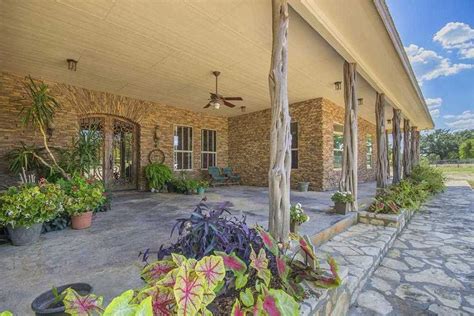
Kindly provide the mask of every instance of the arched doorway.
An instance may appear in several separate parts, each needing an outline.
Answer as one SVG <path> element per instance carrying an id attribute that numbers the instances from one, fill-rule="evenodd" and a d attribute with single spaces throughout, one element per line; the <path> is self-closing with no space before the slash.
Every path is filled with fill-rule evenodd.
<path id="1" fill-rule="evenodd" d="M 81 133 L 93 133 L 100 138 L 101 146 L 96 155 L 97 159 L 97 163 L 89 173 L 102 180 L 108 190 L 121 190 L 136 189 L 137 187 L 139 154 L 138 129 L 138 125 L 126 119 L 117 116 L 96 114 L 81 118 L 79 124 Z"/>

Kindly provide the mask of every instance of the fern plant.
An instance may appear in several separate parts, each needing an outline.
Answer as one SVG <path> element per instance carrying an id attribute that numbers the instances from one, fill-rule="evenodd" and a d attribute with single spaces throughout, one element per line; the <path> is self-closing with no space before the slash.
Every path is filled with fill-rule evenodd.
<path id="1" fill-rule="evenodd" d="M 144 168 L 146 178 L 148 182 L 150 188 L 158 190 L 162 188 L 166 182 L 172 178 L 172 173 L 171 169 L 167 166 L 163 164 L 157 163 L 152 163 L 148 165 Z"/>

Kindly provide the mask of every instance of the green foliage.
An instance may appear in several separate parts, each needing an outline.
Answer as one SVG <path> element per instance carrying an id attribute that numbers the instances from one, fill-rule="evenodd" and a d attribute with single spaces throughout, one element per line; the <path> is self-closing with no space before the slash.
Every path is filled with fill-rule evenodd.
<path id="1" fill-rule="evenodd" d="M 351 192 L 345 192 L 337 191 L 331 196 L 331 200 L 336 203 L 351 203 L 355 200 L 354 199 Z"/>
<path id="2" fill-rule="evenodd" d="M 65 211 L 70 215 L 78 215 L 85 212 L 92 211 L 102 204 L 105 200 L 103 183 L 99 181 L 91 179 L 86 179 L 78 175 L 74 175 L 70 180 L 60 179 L 58 183 L 65 193 L 64 206 Z"/>
<path id="3" fill-rule="evenodd" d="M 149 187 L 153 189 L 160 190 L 165 184 L 167 182 L 172 179 L 172 173 L 171 169 L 167 166 L 163 164 L 157 163 L 152 163 L 147 165 L 144 169 L 146 178 L 148 182 Z"/>
<path id="4" fill-rule="evenodd" d="M 25 106 L 22 110 L 22 121 L 24 125 L 30 125 L 46 129 L 52 121 L 56 111 L 60 106 L 54 97 L 50 93 L 48 85 L 42 82 L 37 83 L 28 75 L 28 82 L 25 83 L 24 88 L 28 98 L 31 103 L 29 106 Z"/>
<path id="5" fill-rule="evenodd" d="M 6 225 L 10 225 L 14 227 L 30 227 L 35 224 L 44 222 L 52 219 L 62 212 L 64 195 L 59 185 L 48 183 L 42 180 L 38 185 L 25 185 L 18 187 L 10 187 L 5 193 L 0 196 L 0 223 Z"/>
<path id="6" fill-rule="evenodd" d="M 43 156 L 42 149 L 32 145 L 27 145 L 21 141 L 21 146 L 10 151 L 5 156 L 9 163 L 9 170 L 15 174 L 20 173 L 23 167 L 27 171 L 34 171 L 38 170 L 43 166 L 41 161 L 37 158 Z"/>
<path id="7" fill-rule="evenodd" d="M 4 311 L 0 312 L 0 316 L 11 316 L 15 315 L 11 312 L 7 310 L 8 311 Z"/>
<path id="8" fill-rule="evenodd" d="M 187 179 L 183 177 L 176 177 L 171 179 L 171 183 L 175 188 L 176 192 L 181 193 L 187 193 L 185 194 L 193 193 L 199 186 L 199 181 L 194 179 Z"/>
<path id="9" fill-rule="evenodd" d="M 301 224 L 308 221 L 309 219 L 309 217 L 306 213 L 305 215 L 304 209 L 303 209 L 301 204 L 299 203 L 296 204 L 291 206 L 290 209 L 290 220 L 295 223 L 300 224 Z"/>
<path id="10" fill-rule="evenodd" d="M 459 159 L 459 147 L 465 140 L 474 138 L 474 129 L 461 131 L 452 132 L 446 129 L 438 129 L 433 132 L 427 133 L 422 133 L 420 141 L 420 147 L 422 155 L 438 160 L 455 159 Z"/>
<path id="11" fill-rule="evenodd" d="M 368 210 L 375 213 L 398 214 L 401 209 L 405 209 L 418 210 L 430 195 L 434 195 L 443 191 L 445 187 L 444 183 L 445 179 L 441 171 L 427 165 L 420 164 L 420 165 L 414 167 L 409 178 L 400 181 L 397 185 L 393 185 L 382 192 L 378 193 Z"/>
<path id="12" fill-rule="evenodd" d="M 474 157 L 474 138 L 473 138 L 465 140 L 463 143 L 461 143 L 459 150 L 459 155 L 461 159 L 473 159 Z"/>

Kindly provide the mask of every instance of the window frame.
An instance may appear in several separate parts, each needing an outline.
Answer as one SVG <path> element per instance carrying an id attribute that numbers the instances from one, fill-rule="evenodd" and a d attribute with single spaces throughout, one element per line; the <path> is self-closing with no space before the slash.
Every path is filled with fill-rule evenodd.
<path id="1" fill-rule="evenodd" d="M 203 161 L 204 163 L 203 156 L 205 154 L 213 154 L 214 156 L 214 166 L 210 166 L 213 167 L 217 166 L 217 158 L 218 160 L 217 148 L 218 144 L 217 143 L 217 130 L 213 129 L 206 128 L 202 128 L 201 131 L 201 157 L 200 155 L 201 161 L 201 170 L 208 170 L 208 169 L 209 165 L 209 160 L 207 161 L 208 163 L 207 165 L 208 167 L 206 168 L 203 167 Z M 215 151 L 208 151 L 204 150 L 204 132 L 214 132 L 214 143 Z M 207 139 L 209 140 L 209 136 Z"/>
<path id="2" fill-rule="evenodd" d="M 339 123 L 333 123 L 333 130 L 332 137 L 333 145 L 332 143 L 333 162 L 333 170 L 339 171 L 342 170 L 342 162 L 344 147 L 342 143 L 342 149 L 336 149 L 334 146 L 334 137 L 335 135 L 339 135 L 342 136 L 342 140 L 343 140 L 344 134 L 344 125 Z M 341 152 L 341 166 L 335 166 L 335 156 L 336 158 L 335 152 Z M 337 125 L 342 127 L 342 132 L 336 131 L 335 126 Z"/>
<path id="3" fill-rule="evenodd" d="M 366 167 L 369 171 L 369 169 L 373 169 L 373 139 L 372 134 L 366 134 Z M 370 146 L 369 145 L 369 138 L 370 140 Z M 370 152 L 369 153 L 369 148 L 370 148 Z M 370 160 L 370 164 L 369 165 L 369 160 Z M 370 159 L 369 158 L 370 156 Z"/>
<path id="4" fill-rule="evenodd" d="M 296 163 L 296 167 L 293 167 L 293 159 L 292 159 L 291 164 L 291 169 L 294 170 L 298 170 L 299 168 L 299 123 L 296 121 L 292 121 L 294 122 L 290 122 L 290 134 L 291 132 L 291 126 L 292 124 L 296 124 L 297 145 L 296 148 L 293 148 L 293 134 L 292 137 L 290 152 L 292 158 L 293 152 L 296 152 L 297 158 L 298 156 Z"/>
<path id="5" fill-rule="evenodd" d="M 174 132 L 173 133 L 173 170 L 176 171 L 193 171 L 194 169 L 194 152 L 193 154 L 194 146 L 194 134 L 193 127 L 187 125 L 175 124 L 173 128 Z M 175 137 L 177 137 L 177 131 L 179 127 L 184 128 L 188 128 L 190 131 L 190 135 L 188 132 L 188 144 L 190 144 L 190 148 L 192 149 L 188 150 L 177 149 L 177 145 L 175 145 Z M 177 157 L 178 152 L 179 153 L 190 153 L 190 170 L 189 168 L 185 169 L 182 169 L 178 168 Z"/>

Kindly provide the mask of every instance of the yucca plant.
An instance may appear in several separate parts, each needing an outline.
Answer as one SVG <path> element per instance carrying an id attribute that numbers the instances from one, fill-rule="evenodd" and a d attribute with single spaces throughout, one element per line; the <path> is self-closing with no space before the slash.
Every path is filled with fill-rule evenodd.
<path id="1" fill-rule="evenodd" d="M 39 159 L 41 163 L 51 169 L 55 168 L 66 178 L 70 178 L 68 174 L 60 167 L 48 144 L 47 130 L 51 126 L 57 109 L 60 108 L 60 104 L 56 100 L 50 93 L 48 85 L 42 82 L 36 83 L 29 75 L 24 85 L 24 88 L 27 99 L 30 103 L 26 106 L 24 106 L 21 112 L 22 118 L 21 116 L 22 123 L 26 126 L 30 126 L 39 130 L 43 138 L 44 148 L 52 161 L 52 165 L 48 163 L 45 159 Z"/>

